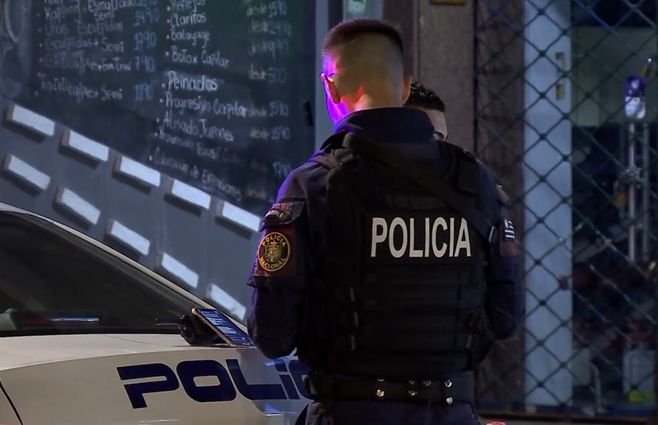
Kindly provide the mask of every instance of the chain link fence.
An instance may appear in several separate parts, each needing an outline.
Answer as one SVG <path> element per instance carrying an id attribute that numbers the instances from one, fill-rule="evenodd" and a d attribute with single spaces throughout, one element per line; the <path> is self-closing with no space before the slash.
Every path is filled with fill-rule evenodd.
<path id="1" fill-rule="evenodd" d="M 656 342 L 658 233 L 658 158 L 655 121 L 657 93 L 653 61 L 658 53 L 656 24 L 657 0 L 477 0 L 475 8 L 476 152 L 491 167 L 499 181 L 512 196 L 511 211 L 524 249 L 523 269 L 526 292 L 526 324 L 516 338 L 496 345 L 479 372 L 478 394 L 482 411 L 513 412 L 589 418 L 651 417 L 655 415 Z"/>

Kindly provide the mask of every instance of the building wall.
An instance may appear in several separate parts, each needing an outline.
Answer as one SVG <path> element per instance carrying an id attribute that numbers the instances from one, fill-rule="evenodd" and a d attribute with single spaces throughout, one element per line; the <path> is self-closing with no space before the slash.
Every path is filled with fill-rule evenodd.
<path id="1" fill-rule="evenodd" d="M 447 116 L 450 141 L 471 150 L 474 146 L 473 60 L 474 56 L 473 43 L 474 34 L 473 21 L 474 1 L 467 1 L 465 5 L 448 5 L 432 4 L 427 0 L 414 0 L 402 2 L 393 0 L 387 0 L 384 6 L 384 16 L 386 20 L 399 26 L 407 43 L 407 66 L 417 80 L 437 92 L 447 105 Z"/>
<path id="2" fill-rule="evenodd" d="M 473 149 L 474 134 L 473 71 L 473 40 L 474 36 L 473 19 L 473 0 L 468 0 L 465 5 L 436 5 L 426 1 L 419 1 L 417 68 L 418 79 L 438 93 L 447 105 L 446 116 L 448 124 L 449 141 L 471 150 Z"/>

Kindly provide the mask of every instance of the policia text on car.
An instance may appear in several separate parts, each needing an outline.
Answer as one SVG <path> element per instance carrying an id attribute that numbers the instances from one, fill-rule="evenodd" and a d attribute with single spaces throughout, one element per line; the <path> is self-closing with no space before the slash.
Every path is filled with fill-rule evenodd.
<path id="1" fill-rule="evenodd" d="M 511 336 L 522 315 L 522 297 L 517 276 L 518 249 L 511 223 L 506 217 L 504 193 L 496 188 L 486 168 L 466 151 L 433 138 L 434 129 L 425 112 L 402 106 L 409 93 L 409 79 L 403 75 L 401 36 L 391 26 L 375 20 L 356 20 L 340 24 L 331 30 L 324 44 L 323 78 L 328 112 L 336 124 L 335 133 L 309 161 L 291 173 L 279 190 L 278 199 L 264 218 L 263 233 L 249 283 L 254 288 L 253 305 L 247 318 L 251 337 L 268 357 L 286 356 L 296 348 L 299 358 L 312 368 L 307 385 L 314 400 L 309 407 L 306 424 L 421 424 L 475 424 L 472 373 L 493 339 Z"/>

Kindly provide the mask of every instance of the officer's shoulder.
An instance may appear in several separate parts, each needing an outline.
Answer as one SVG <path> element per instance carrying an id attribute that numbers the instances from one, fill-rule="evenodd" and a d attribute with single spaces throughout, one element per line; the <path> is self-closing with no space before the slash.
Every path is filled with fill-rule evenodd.
<path id="1" fill-rule="evenodd" d="M 480 181 L 480 185 L 487 198 L 494 199 L 501 205 L 506 205 L 509 201 L 509 196 L 506 194 L 501 185 L 497 184 L 492 172 L 484 163 L 471 154 L 469 156 L 477 168 L 478 177 Z"/>
<path id="2" fill-rule="evenodd" d="M 441 142 L 443 147 L 455 155 L 463 158 L 471 162 L 478 162 L 478 161 L 474 154 L 467 149 L 452 143 L 448 142 Z"/>
<path id="3" fill-rule="evenodd" d="M 317 151 L 305 162 L 296 168 L 291 171 L 288 175 L 286 179 L 302 179 L 302 180 L 308 176 L 322 172 L 323 166 L 317 159 L 326 155 L 323 151 Z"/>
<path id="4" fill-rule="evenodd" d="M 501 185 L 497 185 L 492 173 L 488 167 L 471 152 L 464 148 L 447 142 L 444 142 L 445 148 L 464 160 L 459 162 L 466 165 L 467 171 L 461 174 L 459 184 L 466 186 L 475 187 L 479 186 L 480 190 L 476 191 L 479 195 L 488 200 L 487 203 L 493 206 L 506 206 L 510 198 L 504 190 Z M 472 179 L 477 179 L 479 183 L 475 184 Z"/>
<path id="5" fill-rule="evenodd" d="M 312 191 L 314 186 L 316 186 L 323 181 L 327 171 L 322 165 L 314 161 L 313 157 L 290 172 L 284 180 L 279 190 L 278 198 L 287 197 L 303 197 L 307 195 L 309 191 Z"/>
<path id="6" fill-rule="evenodd" d="M 441 155 L 447 157 L 455 166 L 454 170 L 458 172 L 457 184 L 460 189 L 471 194 L 476 194 L 481 192 L 482 187 L 490 186 L 487 169 L 482 162 L 477 159 L 475 155 L 468 150 L 460 146 L 447 142 L 441 142 L 440 146 L 442 151 Z"/>
<path id="7" fill-rule="evenodd" d="M 444 147 L 459 159 L 461 159 L 462 164 L 466 165 L 473 172 L 480 175 L 482 179 L 489 182 L 493 182 L 491 172 L 487 166 L 481 161 L 469 150 L 460 146 L 447 142 L 443 142 Z"/>
<path id="8" fill-rule="evenodd" d="M 473 173 L 476 174 L 488 173 L 488 169 L 472 152 L 467 149 L 449 142 L 441 142 L 441 145 L 448 155 L 458 160 L 461 165 Z"/>

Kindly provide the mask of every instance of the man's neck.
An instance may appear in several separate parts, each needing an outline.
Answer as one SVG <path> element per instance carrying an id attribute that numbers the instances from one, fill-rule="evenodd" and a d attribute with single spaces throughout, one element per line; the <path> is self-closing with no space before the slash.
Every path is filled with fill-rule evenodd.
<path id="1" fill-rule="evenodd" d="M 381 108 L 402 107 L 403 104 L 399 96 L 387 95 L 378 95 L 376 96 L 364 94 L 353 104 L 348 106 L 349 113 L 361 110 Z"/>

